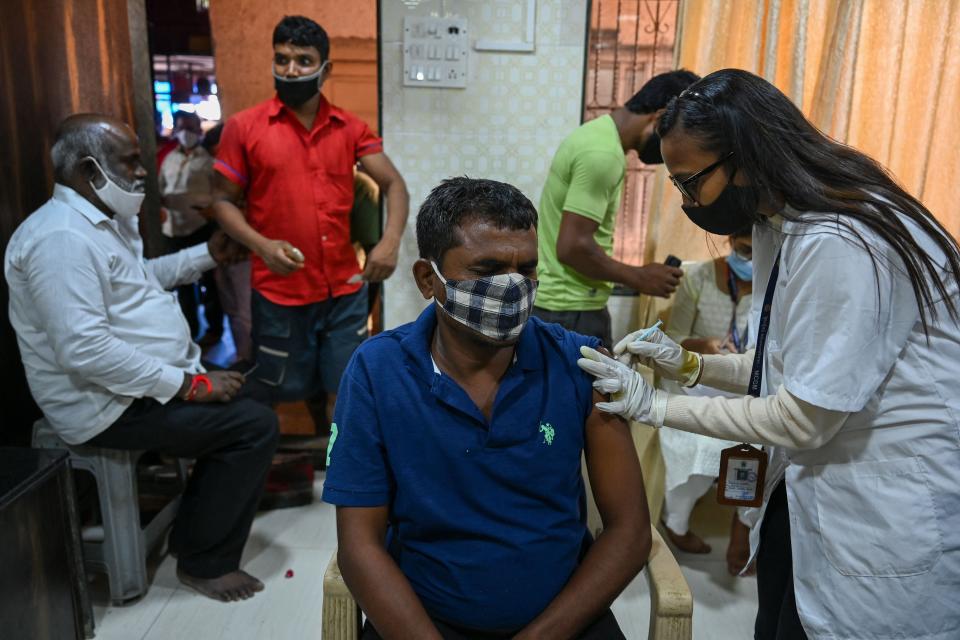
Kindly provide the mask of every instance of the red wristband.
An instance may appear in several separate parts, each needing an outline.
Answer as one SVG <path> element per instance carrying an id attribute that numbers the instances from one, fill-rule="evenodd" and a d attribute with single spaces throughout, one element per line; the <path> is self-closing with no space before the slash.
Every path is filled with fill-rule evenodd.
<path id="1" fill-rule="evenodd" d="M 186 398 L 187 401 L 191 401 L 195 398 L 199 385 L 202 384 L 206 387 L 207 394 L 212 393 L 213 389 L 212 383 L 209 377 L 203 374 L 195 374 L 192 379 L 190 388 Z"/>

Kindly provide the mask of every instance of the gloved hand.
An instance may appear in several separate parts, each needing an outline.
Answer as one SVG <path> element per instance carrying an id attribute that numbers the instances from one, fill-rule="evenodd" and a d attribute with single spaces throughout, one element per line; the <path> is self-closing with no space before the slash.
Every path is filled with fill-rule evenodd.
<path id="1" fill-rule="evenodd" d="M 703 362 L 699 354 L 684 349 L 665 334 L 662 330 L 658 329 L 643 339 L 636 339 L 641 335 L 649 333 L 649 329 L 641 329 L 626 336 L 615 345 L 613 352 L 622 363 L 629 364 L 632 359 L 631 354 L 641 363 L 654 369 L 656 373 L 664 378 L 676 381 L 686 387 L 695 386 L 699 380 Z"/>
<path id="2" fill-rule="evenodd" d="M 592 386 L 600 392 L 613 395 L 613 402 L 597 402 L 596 407 L 602 411 L 619 415 L 625 419 L 632 420 L 658 427 L 662 426 L 666 408 L 666 394 L 656 390 L 645 382 L 640 373 L 625 365 L 586 346 L 581 346 L 581 353 L 584 357 L 578 360 L 578 367 L 597 378 Z"/>

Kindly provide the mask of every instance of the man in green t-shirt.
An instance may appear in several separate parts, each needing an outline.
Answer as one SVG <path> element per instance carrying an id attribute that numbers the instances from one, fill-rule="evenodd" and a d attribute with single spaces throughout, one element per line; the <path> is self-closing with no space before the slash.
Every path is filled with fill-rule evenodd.
<path id="1" fill-rule="evenodd" d="M 612 344 L 610 316 L 606 304 L 615 282 L 653 296 L 667 297 L 674 292 L 682 275 L 681 269 L 655 263 L 639 267 L 620 262 L 611 258 L 615 223 L 620 204 L 626 166 L 626 153 L 634 149 L 645 164 L 662 164 L 658 137 L 654 131 L 655 123 L 669 101 L 700 78 L 685 69 L 653 76 L 624 106 L 580 126 L 563 141 L 554 156 L 540 202 L 539 213 L 539 288 L 533 314 L 548 322 L 555 322 L 572 331 L 597 337 L 608 347 Z"/>

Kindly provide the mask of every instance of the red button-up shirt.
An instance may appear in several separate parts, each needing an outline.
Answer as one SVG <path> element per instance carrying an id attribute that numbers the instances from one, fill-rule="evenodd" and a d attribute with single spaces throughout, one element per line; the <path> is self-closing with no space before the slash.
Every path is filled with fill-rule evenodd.
<path id="1" fill-rule="evenodd" d="M 276 97 L 234 115 L 224 126 L 214 169 L 245 189 L 247 220 L 252 227 L 267 238 L 288 241 L 300 250 L 305 258 L 305 266 L 287 277 L 272 273 L 258 256 L 252 257 L 252 287 L 277 305 L 303 305 L 356 292 L 363 284 L 346 282 L 361 271 L 350 241 L 350 214 L 353 203 L 354 165 L 361 156 L 382 152 L 382 142 L 361 119 L 332 105 L 322 97 L 312 129 L 308 131 Z"/>

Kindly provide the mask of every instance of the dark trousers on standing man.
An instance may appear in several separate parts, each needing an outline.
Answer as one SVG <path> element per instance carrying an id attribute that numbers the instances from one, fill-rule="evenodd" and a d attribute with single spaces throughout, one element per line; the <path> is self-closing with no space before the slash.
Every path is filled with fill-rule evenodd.
<path id="1" fill-rule="evenodd" d="M 780 481 L 771 496 L 762 521 L 760 543 L 756 559 L 758 598 L 758 612 L 755 624 L 755 640 L 807 640 L 798 613 L 795 598 L 792 565 L 792 552 L 790 536 L 789 511 L 784 481 Z"/>
<path id="2" fill-rule="evenodd" d="M 199 305 L 204 304 L 204 314 L 208 327 L 207 333 L 218 337 L 222 335 L 224 316 L 220 301 L 214 269 L 204 273 L 196 283 L 187 283 L 176 288 L 179 304 L 190 328 L 192 340 L 200 338 Z M 211 222 L 186 236 L 167 238 L 168 245 L 172 251 L 183 250 L 208 241 L 217 228 L 216 223 Z"/>
<path id="3" fill-rule="evenodd" d="M 534 306 L 532 314 L 545 322 L 559 324 L 568 330 L 584 335 L 598 338 L 604 347 L 612 349 L 612 337 L 611 318 L 607 308 L 597 310 L 579 311 L 553 311 Z"/>
<path id="4" fill-rule="evenodd" d="M 193 403 L 175 399 L 163 405 L 152 399 L 137 399 L 115 423 L 86 443 L 98 447 L 132 450 L 147 450 L 184 458 L 196 458 L 196 463 L 187 485 L 170 537 L 170 550 L 178 555 L 178 568 L 188 575 L 203 579 L 215 578 L 238 569 L 278 439 L 278 420 L 270 407 L 246 397 L 239 397 L 228 403 Z"/>

